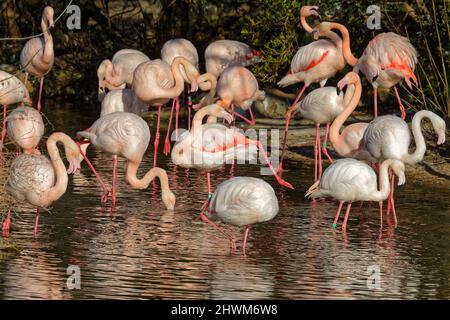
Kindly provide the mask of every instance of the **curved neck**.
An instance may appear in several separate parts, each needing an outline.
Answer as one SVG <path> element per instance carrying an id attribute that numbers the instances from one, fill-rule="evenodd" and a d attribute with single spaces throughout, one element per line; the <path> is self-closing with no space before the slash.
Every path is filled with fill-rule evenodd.
<path id="1" fill-rule="evenodd" d="M 214 97 L 216 93 L 217 81 L 217 79 L 213 74 L 209 73 L 204 73 L 198 77 L 198 80 L 199 86 L 202 91 L 206 91 L 209 90 L 211 95 Z"/>
<path id="2" fill-rule="evenodd" d="M 181 57 L 176 57 L 172 63 L 171 67 L 171 71 L 173 75 L 175 81 L 175 85 L 171 88 L 165 89 L 164 90 L 166 97 L 170 98 L 177 97 L 183 92 L 184 88 L 184 79 L 181 69 L 180 71 L 180 66 L 183 66 L 186 71 L 186 75 L 190 76 L 189 71 L 189 70 L 192 66 L 186 59 Z"/>
<path id="3" fill-rule="evenodd" d="M 361 82 L 357 81 L 354 85 L 355 87 L 353 96 L 349 103 L 344 110 L 333 122 L 330 128 L 330 140 L 333 145 L 338 144 L 340 139 L 342 138 L 339 132 L 343 124 L 356 108 L 360 99 L 362 89 L 361 88 Z M 347 92 L 349 89 L 347 87 Z"/>
<path id="4" fill-rule="evenodd" d="M 415 114 L 412 121 L 412 131 L 416 147 L 415 151 L 411 154 L 408 153 L 406 157 L 403 161 L 408 164 L 413 165 L 423 160 L 426 150 L 426 146 L 424 137 L 421 128 L 421 122 L 423 118 L 427 118 L 433 121 L 432 117 L 426 112 L 421 111 Z"/>
<path id="5" fill-rule="evenodd" d="M 390 184 L 388 172 L 388 169 L 391 164 L 392 160 L 386 160 L 381 164 L 380 169 L 379 178 L 381 182 L 381 188 L 380 190 L 373 193 L 373 201 L 380 201 L 385 200 L 389 196 L 390 190 Z"/>
<path id="6" fill-rule="evenodd" d="M 332 29 L 336 29 L 340 31 L 342 35 L 342 48 L 344 57 L 348 64 L 352 65 L 350 66 L 355 66 L 358 60 L 352 53 L 351 51 L 350 44 L 350 37 L 349 33 L 347 29 L 344 25 L 337 23 L 330 23 L 330 28 Z"/>
<path id="7" fill-rule="evenodd" d="M 137 179 L 137 171 L 141 162 L 129 161 L 128 163 L 126 176 L 127 180 L 133 188 L 142 189 L 147 188 L 152 181 L 157 177 L 159 178 L 161 186 L 161 192 L 170 191 L 168 178 L 167 174 L 163 169 L 156 167 L 152 168 L 146 173 L 142 179 Z"/>
<path id="8" fill-rule="evenodd" d="M 43 33 L 44 41 L 44 46 L 43 50 L 44 50 L 42 58 L 44 62 L 48 64 L 51 63 L 54 55 L 53 50 L 53 41 L 52 36 L 50 32 L 50 24 L 48 20 L 44 15 L 41 20 L 41 29 Z"/>
<path id="9" fill-rule="evenodd" d="M 302 15 L 301 14 L 300 20 L 302 27 L 306 32 L 311 33 L 313 30 L 309 25 L 306 20 L 306 16 Z"/>
<path id="10" fill-rule="evenodd" d="M 48 153 L 55 171 L 56 179 L 55 185 L 46 192 L 46 196 L 45 198 L 52 202 L 56 200 L 62 196 L 65 192 L 67 187 L 68 181 L 68 175 L 64 164 L 57 146 L 57 142 L 62 142 L 66 148 L 66 146 L 71 143 L 74 143 L 69 136 L 63 133 L 58 132 L 52 134 L 47 141 L 47 147 Z"/>

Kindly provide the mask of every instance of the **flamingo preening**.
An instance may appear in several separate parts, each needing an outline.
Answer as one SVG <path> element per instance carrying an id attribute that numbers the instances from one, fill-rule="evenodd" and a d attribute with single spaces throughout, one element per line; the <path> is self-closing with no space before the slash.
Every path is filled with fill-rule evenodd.
<path id="1" fill-rule="evenodd" d="M 39 112 L 41 109 L 41 101 L 44 77 L 51 69 L 54 63 L 54 58 L 53 39 L 49 29 L 54 25 L 53 17 L 54 13 L 53 7 L 46 6 L 43 11 L 41 21 L 41 29 L 43 33 L 43 38 L 40 37 L 31 39 L 26 42 L 24 47 L 21 52 L 20 57 L 20 62 L 26 73 L 25 76 L 25 86 L 28 78 L 28 73 L 41 79 L 40 80 L 39 95 L 37 107 Z"/>

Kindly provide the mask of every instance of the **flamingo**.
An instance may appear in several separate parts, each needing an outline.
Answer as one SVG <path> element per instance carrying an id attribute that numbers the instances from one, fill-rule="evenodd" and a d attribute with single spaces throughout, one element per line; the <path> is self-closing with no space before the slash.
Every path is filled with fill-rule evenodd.
<path id="1" fill-rule="evenodd" d="M 196 112 L 192 122 L 191 130 L 182 134 L 177 142 L 172 149 L 171 158 L 175 164 L 185 168 L 194 168 L 207 171 L 208 201 L 211 195 L 210 171 L 220 168 L 225 163 L 229 163 L 232 159 L 243 160 L 256 158 L 256 148 L 260 150 L 266 162 L 280 184 L 293 189 L 292 185 L 285 181 L 277 175 L 268 159 L 266 154 L 260 141 L 249 139 L 234 128 L 229 128 L 221 124 L 209 121 L 211 123 L 202 124 L 203 118 L 207 116 L 224 118 L 228 122 L 232 121 L 233 117 L 220 106 L 216 104 L 212 104 L 203 108 Z"/>
<path id="2" fill-rule="evenodd" d="M 353 56 L 350 47 L 350 37 L 347 29 L 344 25 L 337 23 L 323 22 L 316 27 L 318 31 L 315 35 L 317 37 L 328 37 L 332 29 L 336 29 L 340 31 L 343 37 L 342 49 L 347 63 L 354 67 L 355 72 L 361 71 L 374 88 L 374 117 L 378 117 L 378 109 L 377 102 L 378 88 L 389 89 L 393 87 L 401 112 L 401 118 L 405 119 L 406 113 L 396 86 L 400 81 L 404 79 L 408 86 L 412 89 L 411 79 L 417 86 L 417 79 L 414 73 L 415 66 L 417 62 L 417 53 L 415 49 L 407 38 L 392 32 L 378 34 L 369 42 L 362 55 L 359 59 Z"/>
<path id="3" fill-rule="evenodd" d="M 273 189 L 268 183 L 261 179 L 252 177 L 233 177 L 219 184 L 210 201 L 208 213 L 216 216 L 225 223 L 240 227 L 245 226 L 242 248 L 244 257 L 246 253 L 246 246 L 250 225 L 268 221 L 274 218 L 278 213 L 279 209 L 278 200 Z M 226 235 L 230 239 L 232 248 L 236 247 L 234 238 L 229 235 L 221 228 L 211 221 L 215 228 Z M 206 218 L 203 212 L 201 214 L 202 219 Z"/>
<path id="4" fill-rule="evenodd" d="M 53 15 L 54 17 L 54 11 L 52 7 L 46 6 L 43 11 L 41 21 L 41 29 L 43 33 L 43 38 L 33 38 L 27 41 L 20 55 L 20 62 L 25 71 L 25 86 L 28 78 L 28 74 L 32 74 L 32 75 L 40 78 L 40 85 L 38 103 L 37 107 L 39 112 L 41 109 L 41 100 L 44 77 L 51 69 L 54 63 L 53 39 L 49 29 L 54 26 Z"/>
<path id="5" fill-rule="evenodd" d="M 244 67 L 262 61 L 260 52 L 251 48 L 247 44 L 233 40 L 218 40 L 209 44 L 205 51 L 205 61 L 207 73 L 212 73 L 217 79 L 227 67 L 235 65 L 244 66 Z"/>
<path id="6" fill-rule="evenodd" d="M 40 112 L 33 108 L 27 107 L 18 107 L 11 112 L 6 118 L 7 124 L 7 133 L 9 138 L 26 154 L 34 154 L 39 155 L 40 153 L 37 147 L 44 133 L 45 128 L 43 120 Z"/>
<path id="7" fill-rule="evenodd" d="M 103 100 L 101 104 L 101 111 L 100 116 L 104 116 L 104 115 L 118 111 L 134 113 L 134 114 L 141 115 L 148 109 L 148 105 L 138 99 L 134 92 L 131 89 L 125 88 L 121 89 L 115 89 L 108 92 Z"/>
<path id="8" fill-rule="evenodd" d="M 47 148 L 50 158 L 44 155 L 23 153 L 14 159 L 10 169 L 10 173 L 6 185 L 6 189 L 17 201 L 26 202 L 33 206 L 37 207 L 34 229 L 34 238 L 37 239 L 37 235 L 39 216 L 41 208 L 48 208 L 53 202 L 57 200 L 66 192 L 68 181 L 68 175 L 76 172 L 80 167 L 79 158 L 80 154 L 77 144 L 68 136 L 61 132 L 55 132 L 47 139 Z M 69 164 L 67 172 L 57 146 L 58 141 L 63 143 L 65 148 L 65 154 Z M 10 227 L 10 210 L 8 210 L 7 216 L 3 224 L 3 233 L 8 236 Z"/>
<path id="9" fill-rule="evenodd" d="M 2 149 L 4 144 L 6 132 L 6 122 L 7 106 L 12 104 L 21 103 L 26 103 L 31 105 L 32 102 L 30 98 L 29 93 L 25 85 L 15 76 L 4 71 L 0 70 L 0 104 L 3 105 L 3 122 L 1 138 L 1 143 L 0 150 Z"/>
<path id="10" fill-rule="evenodd" d="M 97 148 L 113 156 L 112 204 L 115 208 L 116 199 L 117 165 L 118 155 L 128 160 L 126 178 L 131 186 L 136 189 L 145 189 L 157 176 L 161 184 L 162 200 L 168 210 L 174 210 L 176 198 L 169 186 L 169 182 L 166 171 L 160 168 L 156 167 L 149 170 L 142 179 L 137 178 L 137 171 L 142 161 L 143 156 L 148 146 L 150 139 L 150 131 L 146 122 L 140 117 L 134 114 L 125 112 L 114 112 L 101 117 L 95 121 L 88 131 L 84 131 L 78 132 L 78 135 L 88 140 Z M 102 203 L 106 203 L 107 188 L 97 173 L 94 173 L 103 190 Z M 81 154 L 92 169 L 89 161 L 81 151 Z"/>
<path id="11" fill-rule="evenodd" d="M 398 186 L 405 183 L 405 167 L 403 162 L 393 159 L 387 159 L 381 164 L 379 177 L 382 186 L 378 191 L 377 176 L 374 170 L 364 162 L 349 158 L 335 160 L 324 172 L 320 180 L 316 182 L 310 187 L 305 196 L 313 199 L 331 197 L 339 201 L 339 205 L 335 217 L 333 225 L 335 229 L 343 204 L 347 202 L 346 214 L 342 226 L 342 230 L 346 231 L 346 226 L 352 203 L 356 201 L 378 201 L 380 204 L 380 226 L 382 226 L 382 201 L 388 198 L 390 191 L 390 186 L 388 174 L 388 168 L 391 168 L 399 178 Z"/>
<path id="12" fill-rule="evenodd" d="M 337 92 L 336 87 L 323 87 L 314 90 L 307 95 L 290 110 L 288 110 L 288 113 L 299 111 L 301 116 L 306 119 L 313 121 L 316 127 L 316 136 L 314 149 L 315 171 L 314 169 L 315 182 L 322 176 L 322 153 L 327 157 L 330 162 L 333 162 L 326 148 L 330 124 L 337 116 L 343 112 L 347 104 L 346 102 L 351 98 L 352 92 L 353 90 L 347 90 L 345 96 L 341 92 Z M 323 145 L 321 144 L 320 131 L 320 124 L 326 124 L 325 137 L 324 135 Z M 283 153 L 280 157 L 283 158 Z"/>
<path id="13" fill-rule="evenodd" d="M 299 92 L 294 102 L 286 114 L 286 120 L 282 150 L 282 155 L 284 155 L 289 124 L 293 109 L 302 96 L 307 87 L 314 83 L 320 82 L 320 87 L 324 87 L 328 79 L 334 76 L 336 73 L 344 68 L 346 64 L 342 50 L 342 39 L 335 33 L 330 31 L 326 35 L 333 40 L 323 39 L 317 40 L 309 44 L 299 48 L 292 60 L 289 73 L 278 82 L 278 86 L 285 87 L 296 83 L 303 82 L 304 84 L 302 88 Z M 302 26 L 308 33 L 312 33 L 313 29 L 307 23 L 306 18 L 310 16 L 320 16 L 318 12 L 318 6 L 302 6 L 300 13 Z M 281 157 L 278 172 L 282 172 L 283 157 Z"/>
<path id="14" fill-rule="evenodd" d="M 140 51 L 132 49 L 121 49 L 114 54 L 111 60 L 107 59 L 103 60 L 97 70 L 98 82 L 99 80 L 98 89 L 98 100 L 102 101 L 105 95 L 105 87 L 109 90 L 120 89 L 132 85 L 134 71 L 139 64 L 150 61 L 149 57 Z"/>
<path id="15" fill-rule="evenodd" d="M 152 106 L 158 107 L 156 135 L 154 143 L 154 158 L 153 165 L 156 166 L 157 157 L 160 134 L 160 124 L 161 110 L 162 106 L 170 100 L 180 95 L 184 89 L 184 79 L 180 67 L 182 65 L 188 77 L 193 74 L 198 74 L 196 67 L 191 64 L 188 60 L 182 57 L 176 57 L 170 66 L 165 62 L 159 59 L 142 63 L 135 69 L 133 81 L 132 85 L 132 89 L 140 100 Z M 197 81 L 191 77 L 191 91 L 197 91 Z"/>
<path id="16" fill-rule="evenodd" d="M 421 122 L 423 118 L 428 118 L 431 122 L 435 132 L 438 136 L 437 145 L 441 144 L 445 142 L 446 123 L 442 118 L 430 111 L 422 110 L 415 114 L 412 121 L 412 131 L 416 148 L 413 153 L 409 153 L 408 149 L 410 144 L 411 136 L 409 128 L 406 122 L 402 119 L 393 115 L 387 115 L 379 117 L 370 122 L 364 133 L 361 145 L 376 161 L 381 162 L 387 159 L 395 159 L 403 162 L 406 164 L 413 165 L 423 160 L 426 149 L 425 139 L 421 130 Z M 393 195 L 394 193 L 394 177 L 392 174 L 391 179 L 391 186 L 389 198 L 387 206 L 387 214 L 389 214 L 391 207 L 394 215 L 395 223 L 397 225 L 397 220 Z"/>

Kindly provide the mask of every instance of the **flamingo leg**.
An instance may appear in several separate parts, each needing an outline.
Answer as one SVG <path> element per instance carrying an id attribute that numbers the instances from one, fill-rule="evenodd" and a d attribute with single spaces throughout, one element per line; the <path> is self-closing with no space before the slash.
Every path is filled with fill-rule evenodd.
<path id="1" fill-rule="evenodd" d="M 205 222 L 209 224 L 227 237 L 230 241 L 230 245 L 232 250 L 235 250 L 236 248 L 236 243 L 235 239 L 222 228 L 220 227 L 215 223 L 211 221 L 204 215 L 204 211 L 202 211 L 200 215 L 202 220 Z"/>
<path id="2" fill-rule="evenodd" d="M 3 148 L 5 140 L 6 132 L 6 121 L 7 109 L 7 105 L 3 105 L 3 124 L 1 138 L 1 148 Z"/>
<path id="3" fill-rule="evenodd" d="M 209 201 L 209 197 L 211 196 L 211 186 L 210 171 L 208 171 L 207 174 L 207 185 L 208 195 L 208 199 Z"/>
<path id="4" fill-rule="evenodd" d="M 281 174 L 284 157 L 284 152 L 285 154 L 287 136 L 289 125 L 290 120 L 292 116 L 292 112 L 294 107 L 297 103 L 303 94 L 307 86 L 306 84 L 305 84 L 297 96 L 297 97 L 294 102 L 288 110 L 286 114 L 286 121 L 284 134 L 282 146 L 282 150 L 280 160 L 279 166 L 277 171 L 280 175 Z"/>
<path id="5" fill-rule="evenodd" d="M 160 127 L 161 111 L 162 107 L 161 104 L 158 108 L 157 123 L 156 134 L 154 144 L 154 155 L 153 166 L 156 167 L 157 160 L 158 150 L 160 135 Z"/>
<path id="6" fill-rule="evenodd" d="M 41 77 L 40 80 L 40 84 L 39 95 L 37 107 L 39 112 L 41 111 L 41 103 L 42 91 L 43 87 L 44 77 Z"/>
<path id="7" fill-rule="evenodd" d="M 246 253 L 246 245 L 249 232 L 249 226 L 245 226 L 245 231 L 243 241 L 243 254 L 245 257 Z"/>
<path id="8" fill-rule="evenodd" d="M 398 93 L 398 91 L 396 85 L 394 85 L 394 89 L 399 105 L 401 112 L 401 118 L 404 120 L 406 116 L 406 114 L 405 109 L 403 105 L 400 97 Z"/>
<path id="9" fill-rule="evenodd" d="M 328 137 L 330 125 L 328 122 L 326 125 L 326 127 L 324 139 L 322 146 L 322 151 L 323 153 L 327 158 L 330 162 L 331 163 L 333 163 L 333 161 L 329 154 L 328 155 L 327 144 Z"/>
<path id="10" fill-rule="evenodd" d="M 39 221 L 40 210 L 38 207 L 36 210 L 36 215 L 34 229 L 34 239 L 37 240 L 38 227 Z"/>
<path id="11" fill-rule="evenodd" d="M 320 143 L 318 139 L 319 135 L 319 134 L 316 129 L 315 145 L 314 146 L 314 181 L 317 181 L 318 179 L 318 146 Z"/>
<path id="12" fill-rule="evenodd" d="M 188 130 L 190 130 L 191 124 L 191 117 L 192 103 L 192 99 L 190 95 L 188 95 Z"/>
<path id="13" fill-rule="evenodd" d="M 322 175 L 322 156 L 321 147 L 320 128 L 320 124 L 316 124 L 316 133 L 318 141 L 317 147 L 318 159 L 318 179 L 320 179 Z"/>
<path id="14" fill-rule="evenodd" d="M 112 207 L 115 207 L 116 202 L 116 198 L 117 180 L 117 155 L 113 155 L 113 171 L 112 190 Z"/>
<path id="15" fill-rule="evenodd" d="M 250 126 L 254 126 L 255 124 L 255 120 L 254 115 L 252 111 L 252 109 L 250 106 L 249 111 L 251 119 L 249 119 L 236 112 L 233 111 L 233 116 L 237 117 L 243 120 L 249 124 Z M 233 109 L 234 111 L 234 108 Z"/>
<path id="16" fill-rule="evenodd" d="M 390 193 L 388 198 L 387 211 L 387 215 L 391 214 L 390 213 L 391 207 L 394 216 L 395 226 L 397 226 L 397 220 L 395 207 L 394 196 L 394 188 L 395 190 L 394 179 L 395 178 L 394 174 L 391 174 L 390 189 Z"/>
<path id="17" fill-rule="evenodd" d="M 166 156 L 170 153 L 171 144 L 170 143 L 170 134 L 172 121 L 174 109 L 175 109 L 175 105 L 176 103 L 174 98 L 173 100 L 172 107 L 171 109 L 168 126 L 166 135 L 164 147 L 163 152 Z"/>
<path id="18" fill-rule="evenodd" d="M 80 153 L 85 161 L 88 165 L 91 170 L 95 176 L 102 190 L 101 202 L 103 205 L 107 203 L 108 190 L 105 184 L 96 170 L 88 158 L 80 148 Z M 79 147 L 80 145 L 80 143 L 76 143 L 78 144 Z"/>
<path id="19" fill-rule="evenodd" d="M 349 215 L 352 203 L 348 203 L 347 206 L 347 207 L 344 220 L 342 227 L 342 230 L 345 231 L 346 229 L 347 222 Z"/>
<path id="20" fill-rule="evenodd" d="M 340 211 L 341 213 L 342 207 L 344 202 L 342 201 L 340 201 L 339 204 L 332 226 L 334 228 L 336 228 L 338 219 L 339 219 Z"/>
<path id="21" fill-rule="evenodd" d="M 178 140 L 178 123 L 180 107 L 180 101 L 179 97 L 176 97 L 175 100 L 175 127 L 176 137 Z"/>
<path id="22" fill-rule="evenodd" d="M 380 229 L 383 225 L 383 201 L 379 201 L 378 204 L 379 202 L 379 206 L 380 220 Z"/>
<path id="23" fill-rule="evenodd" d="M 374 92 L 374 118 L 377 118 L 378 116 L 378 107 L 377 103 L 378 89 L 375 87 L 373 88 Z"/>
<path id="24" fill-rule="evenodd" d="M 6 237 L 10 236 L 9 235 L 10 225 L 10 210 L 8 209 L 7 215 L 2 225 L 3 236 Z"/>

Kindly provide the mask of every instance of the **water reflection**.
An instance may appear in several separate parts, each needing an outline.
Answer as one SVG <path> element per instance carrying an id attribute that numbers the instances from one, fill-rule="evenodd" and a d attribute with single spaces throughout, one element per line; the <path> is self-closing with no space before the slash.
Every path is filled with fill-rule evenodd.
<path id="1" fill-rule="evenodd" d="M 312 179 L 310 166 L 302 165 L 286 168 L 285 176 L 297 189 L 293 191 L 279 188 L 271 176 L 262 177 L 274 186 L 279 200 L 280 213 L 273 221 L 253 227 L 250 232 L 247 257 L 241 257 L 239 241 L 237 252 L 231 252 L 228 241 L 199 219 L 199 209 L 207 196 L 205 175 L 197 171 L 178 168 L 162 155 L 157 162 L 167 170 L 177 200 L 176 211 L 167 211 L 160 199 L 160 190 L 157 181 L 145 190 L 134 190 L 125 181 L 125 160 L 119 160 L 118 205 L 113 213 L 109 206 L 102 207 L 100 201 L 101 191 L 94 177 L 87 167 L 70 182 L 68 193 L 55 203 L 50 213 L 42 213 L 38 242 L 33 242 L 34 211 L 21 207 L 13 217 L 11 237 L 23 251 L 18 254 L 3 256 L 0 262 L 0 298 L 147 298 L 177 299 L 203 298 L 224 299 L 377 298 L 450 298 L 450 213 L 449 186 L 428 186 L 411 180 L 396 192 L 399 226 L 394 229 L 392 221 L 386 220 L 380 231 L 377 205 L 365 204 L 359 213 L 355 204 L 350 216 L 346 234 L 330 227 L 338 204 L 328 201 L 307 202 L 303 196 Z M 77 130 L 87 128 L 99 112 L 85 107 L 55 105 L 46 111 L 55 127 L 74 135 Z M 111 182 L 112 162 L 110 157 L 92 148 L 87 153 L 109 187 Z M 81 268 L 81 289 L 71 291 L 66 288 L 67 266 L 76 264 Z M 380 268 L 381 289 L 373 290 L 367 287 L 370 265 Z M 235 165 L 233 175 L 259 175 L 259 166 Z M 212 188 L 229 177 L 231 166 L 212 172 Z M 138 173 L 141 177 L 151 166 L 152 154 L 148 152 Z M 229 228 L 240 242 L 244 233 L 240 228 Z"/>

